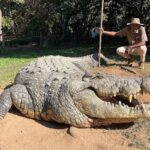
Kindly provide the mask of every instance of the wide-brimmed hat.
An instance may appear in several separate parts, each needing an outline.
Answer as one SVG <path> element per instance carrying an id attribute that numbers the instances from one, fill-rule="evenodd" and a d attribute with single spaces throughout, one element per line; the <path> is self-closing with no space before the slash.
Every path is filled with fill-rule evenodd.
<path id="1" fill-rule="evenodd" d="M 127 23 L 127 25 L 136 24 L 141 25 L 142 27 L 143 23 L 142 25 L 139 18 L 132 18 L 131 21 L 131 23 Z"/>

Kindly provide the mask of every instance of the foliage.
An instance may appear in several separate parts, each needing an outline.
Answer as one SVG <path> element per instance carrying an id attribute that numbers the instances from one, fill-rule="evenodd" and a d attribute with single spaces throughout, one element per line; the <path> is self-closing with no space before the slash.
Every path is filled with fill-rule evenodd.
<path id="1" fill-rule="evenodd" d="M 31 35 L 35 32 L 40 32 L 43 28 L 46 34 L 45 35 L 47 38 L 59 41 L 64 41 L 74 40 L 79 41 L 84 40 L 89 38 L 89 33 L 92 28 L 96 26 L 99 26 L 100 22 L 100 11 L 101 5 L 99 0 L 40 0 L 0 0 L 0 7 L 2 10 L 4 18 L 3 21 L 3 26 L 5 30 L 5 33 L 10 33 L 17 36 L 20 35 Z M 150 38 L 150 0 L 140 0 L 136 1 L 130 0 L 105 0 L 104 15 L 104 27 L 110 30 L 118 30 L 124 26 L 130 21 L 131 17 L 140 17 L 142 21 L 146 26 L 147 31 Z"/>

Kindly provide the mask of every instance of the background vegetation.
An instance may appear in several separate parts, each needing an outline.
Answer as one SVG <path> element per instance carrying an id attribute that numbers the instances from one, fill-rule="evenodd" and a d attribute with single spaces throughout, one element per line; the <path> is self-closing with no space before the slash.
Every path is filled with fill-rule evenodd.
<path id="1" fill-rule="evenodd" d="M 0 0 L 0 7 L 2 10 L 4 18 L 3 21 L 3 29 L 5 34 L 10 36 L 19 37 L 27 37 L 31 38 L 31 36 L 37 37 L 36 36 L 40 30 L 43 32 L 46 42 L 53 42 L 58 44 L 58 42 L 67 41 L 81 42 L 89 39 L 89 34 L 92 28 L 97 26 L 98 27 L 100 23 L 99 22 L 100 17 L 99 17 L 101 5 L 99 0 Z M 150 39 L 150 0 L 135 0 L 137 1 L 129 0 L 105 0 L 104 13 L 104 28 L 111 30 L 118 30 L 125 26 L 127 22 L 130 22 L 131 17 L 139 17 L 145 25 L 148 36 Z M 107 39 L 103 40 L 107 42 Z"/>

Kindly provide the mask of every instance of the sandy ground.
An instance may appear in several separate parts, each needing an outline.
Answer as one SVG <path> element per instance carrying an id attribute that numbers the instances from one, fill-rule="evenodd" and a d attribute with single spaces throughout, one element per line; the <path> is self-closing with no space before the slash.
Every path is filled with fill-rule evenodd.
<path id="1" fill-rule="evenodd" d="M 1 128 L 0 137 L 0 150 L 55 150 L 90 150 L 121 150 L 119 149 L 126 150 L 134 150 L 133 148 L 129 147 L 128 148 L 129 143 L 126 138 L 121 135 L 118 130 L 110 130 L 102 128 L 88 129 L 81 129 L 53 123 L 49 123 L 41 121 L 40 122 L 20 116 L 16 111 L 12 111 L 11 113 L 8 113 L 4 120 L 3 119 L 0 123 L 0 130 Z"/>
<path id="2" fill-rule="evenodd" d="M 138 150 L 134 147 L 138 147 L 140 149 L 148 150 L 150 147 L 149 143 L 150 137 L 146 133 L 149 128 L 149 122 L 140 122 L 136 124 L 132 125 L 118 125 L 112 126 L 87 129 L 83 129 L 72 127 L 65 125 L 47 122 L 41 121 L 37 121 L 24 117 L 15 109 L 11 109 L 4 119 L 0 121 L 0 150 L 59 150 Z M 129 75 L 133 76 L 137 75 L 138 76 L 142 74 L 139 69 L 137 74 L 130 73 L 127 71 L 121 69 L 117 66 L 113 66 L 105 68 L 101 68 L 104 72 L 115 73 L 122 75 Z M 148 101 L 149 95 L 144 95 L 142 98 Z M 141 133 L 139 134 L 136 133 Z"/>

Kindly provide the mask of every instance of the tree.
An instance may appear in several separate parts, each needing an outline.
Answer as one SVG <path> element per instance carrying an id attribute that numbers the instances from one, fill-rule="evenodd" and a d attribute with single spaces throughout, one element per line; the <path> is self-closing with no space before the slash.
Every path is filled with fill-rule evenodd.
<path id="1" fill-rule="evenodd" d="M 0 6 L 3 12 L 4 17 L 3 22 L 3 26 L 6 32 L 8 32 L 17 36 L 20 35 L 25 35 L 33 31 L 38 31 L 42 28 L 45 28 L 50 38 L 54 38 L 58 41 L 71 40 L 81 41 L 86 39 L 89 37 L 89 33 L 92 27 L 99 26 L 101 4 L 99 0 L 43 0 L 0 0 Z M 104 15 L 104 26 L 110 30 L 117 30 L 121 28 L 126 25 L 126 23 L 130 21 L 131 17 L 140 17 L 142 22 L 145 24 L 149 38 L 150 36 L 150 0 L 140 0 L 136 1 L 128 0 L 105 0 Z"/>

